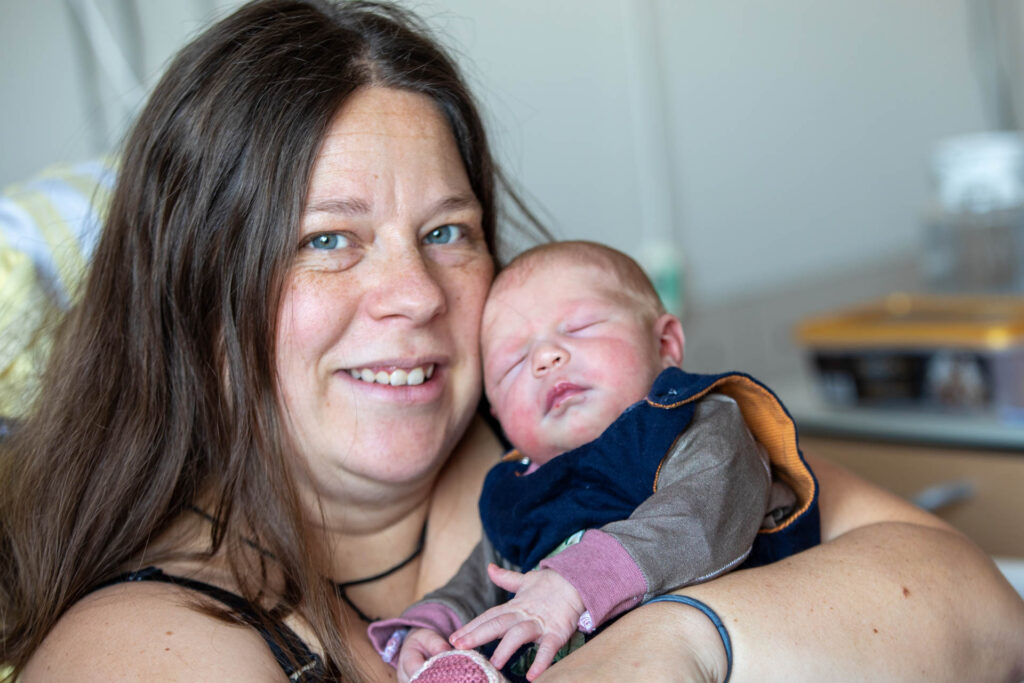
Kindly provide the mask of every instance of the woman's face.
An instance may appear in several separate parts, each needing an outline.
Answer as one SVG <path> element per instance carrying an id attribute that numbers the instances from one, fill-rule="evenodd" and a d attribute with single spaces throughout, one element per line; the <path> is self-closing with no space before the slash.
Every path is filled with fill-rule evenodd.
<path id="1" fill-rule="evenodd" d="M 287 276 L 277 323 L 277 360 L 279 395 L 290 436 L 308 462 L 311 488 L 320 496 L 385 496 L 393 484 L 420 483 L 440 467 L 465 429 L 479 400 L 481 385 L 478 336 L 482 307 L 494 269 L 481 226 L 482 210 L 473 193 L 447 121 L 426 96 L 387 88 L 369 88 L 354 92 L 334 118 L 313 169 L 294 262 Z"/>

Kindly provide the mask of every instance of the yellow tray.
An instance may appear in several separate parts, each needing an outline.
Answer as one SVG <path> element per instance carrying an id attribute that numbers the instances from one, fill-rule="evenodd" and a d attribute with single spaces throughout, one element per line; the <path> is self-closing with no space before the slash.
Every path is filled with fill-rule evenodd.
<path id="1" fill-rule="evenodd" d="M 945 296 L 896 293 L 882 299 L 830 313 L 809 317 L 796 326 L 796 339 L 803 345 L 813 348 L 852 349 L 875 348 L 953 348 L 997 351 L 1024 345 L 1024 297 L 998 296 Z"/>

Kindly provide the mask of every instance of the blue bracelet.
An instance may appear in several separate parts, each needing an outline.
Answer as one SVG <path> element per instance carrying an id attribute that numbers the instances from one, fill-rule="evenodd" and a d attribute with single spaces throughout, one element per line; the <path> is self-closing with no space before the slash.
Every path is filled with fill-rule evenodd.
<path id="1" fill-rule="evenodd" d="M 724 647 L 727 659 L 727 669 L 724 681 L 728 682 L 731 674 L 732 662 L 732 656 L 731 639 L 724 624 L 716 613 L 707 605 L 700 601 L 690 597 L 672 594 L 668 594 L 655 597 L 649 600 L 645 604 L 660 602 L 672 602 L 684 604 L 696 608 L 709 618 L 718 631 Z"/>

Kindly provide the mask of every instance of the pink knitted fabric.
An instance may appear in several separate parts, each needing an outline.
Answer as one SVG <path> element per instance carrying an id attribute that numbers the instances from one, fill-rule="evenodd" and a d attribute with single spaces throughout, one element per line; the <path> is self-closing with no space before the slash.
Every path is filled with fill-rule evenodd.
<path id="1" fill-rule="evenodd" d="M 500 683 L 508 681 L 485 657 L 472 650 L 451 650 L 436 655 L 427 660 L 423 665 L 413 676 L 411 680 L 421 683 Z"/>

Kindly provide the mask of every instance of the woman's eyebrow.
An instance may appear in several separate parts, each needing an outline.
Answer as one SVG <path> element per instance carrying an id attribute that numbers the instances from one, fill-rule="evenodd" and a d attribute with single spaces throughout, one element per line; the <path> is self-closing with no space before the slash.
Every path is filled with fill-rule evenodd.
<path id="1" fill-rule="evenodd" d="M 372 210 L 369 202 L 356 198 L 344 198 L 340 199 L 326 199 L 310 203 L 307 208 L 307 212 L 339 214 L 346 216 L 359 216 L 368 214 Z"/>
<path id="2" fill-rule="evenodd" d="M 363 199 L 355 198 L 340 198 L 338 199 L 325 199 L 310 203 L 307 208 L 307 212 L 338 214 L 346 216 L 362 216 L 370 213 L 372 209 L 371 204 Z M 428 207 L 425 213 L 432 216 L 445 212 L 479 208 L 479 202 L 473 194 L 461 194 L 444 197 Z"/>
<path id="3" fill-rule="evenodd" d="M 454 195 L 443 198 L 434 204 L 428 212 L 432 215 L 450 211 L 456 211 L 470 209 L 479 209 L 480 205 L 475 196 L 471 194 L 461 194 L 459 195 Z"/>

